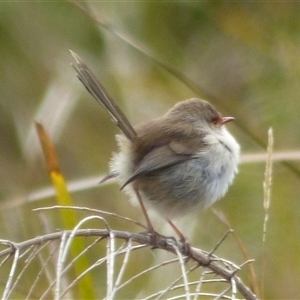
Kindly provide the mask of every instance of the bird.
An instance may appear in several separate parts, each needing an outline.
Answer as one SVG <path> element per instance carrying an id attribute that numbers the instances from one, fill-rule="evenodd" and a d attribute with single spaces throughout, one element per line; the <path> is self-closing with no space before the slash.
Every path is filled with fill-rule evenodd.
<path id="1" fill-rule="evenodd" d="M 215 107 L 205 100 L 193 98 L 179 102 L 167 111 L 163 116 L 132 126 L 120 108 L 87 66 L 77 54 L 71 51 L 75 61 L 74 67 L 79 79 L 90 93 L 104 108 L 109 114 L 114 122 L 122 132 L 115 137 L 120 151 L 114 154 L 110 163 L 110 173 L 100 181 L 103 182 L 114 177 L 119 181 L 121 190 L 125 192 L 129 197 L 131 205 L 140 205 L 145 216 L 149 232 L 155 232 L 147 212 L 153 212 L 166 219 L 183 240 L 184 236 L 175 225 L 173 221 L 195 212 L 202 211 L 224 196 L 238 171 L 240 148 L 239 144 L 226 128 L 225 124 L 233 121 L 234 117 L 222 117 Z"/>

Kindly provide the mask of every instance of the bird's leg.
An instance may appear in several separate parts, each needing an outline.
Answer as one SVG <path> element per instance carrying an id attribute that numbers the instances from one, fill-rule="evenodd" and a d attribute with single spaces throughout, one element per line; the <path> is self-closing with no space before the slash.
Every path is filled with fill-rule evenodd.
<path id="1" fill-rule="evenodd" d="M 188 239 L 178 228 L 171 220 L 167 219 L 168 222 L 172 228 L 179 237 L 180 238 L 180 242 L 182 242 L 184 248 L 184 252 L 185 252 L 187 256 L 192 256 L 192 248 L 190 243 Z"/>
<path id="2" fill-rule="evenodd" d="M 144 216 L 146 220 L 148 232 L 152 234 L 156 233 L 152 224 L 149 217 L 145 207 L 142 199 L 138 189 L 136 188 L 134 188 L 134 190 L 136 194 L 138 200 Z"/>
<path id="3" fill-rule="evenodd" d="M 136 194 L 138 200 L 144 216 L 146 220 L 147 226 L 147 233 L 151 235 L 151 243 L 153 246 L 153 248 L 158 248 L 156 247 L 164 246 L 170 238 L 162 235 L 157 232 L 154 228 L 151 222 L 147 212 L 141 196 L 139 190 L 136 188 L 134 188 L 134 190 Z M 174 240 L 173 237 L 172 240 Z"/>

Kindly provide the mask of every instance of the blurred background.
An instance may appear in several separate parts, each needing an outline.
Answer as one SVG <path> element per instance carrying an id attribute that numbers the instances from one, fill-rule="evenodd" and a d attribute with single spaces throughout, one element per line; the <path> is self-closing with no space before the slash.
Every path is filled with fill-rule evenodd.
<path id="1" fill-rule="evenodd" d="M 40 226 L 37 213 L 32 212 L 32 208 L 55 205 L 55 198 L 51 193 L 51 184 L 35 129 L 35 121 L 41 122 L 55 144 L 62 172 L 73 190 L 72 195 L 75 205 L 106 210 L 144 221 L 138 208 L 131 208 L 116 183 L 102 186 L 96 184 L 108 170 L 111 153 L 117 151 L 114 135 L 119 131 L 104 111 L 87 92 L 76 78 L 69 49 L 75 51 L 91 68 L 120 106 L 133 124 L 162 115 L 177 102 L 192 97 L 207 99 L 225 116 L 234 116 L 237 120 L 227 126 L 241 144 L 243 154 L 251 154 L 249 159 L 241 164 L 238 176 L 226 196 L 213 207 L 225 215 L 253 259 L 259 285 L 265 285 L 265 299 L 294 299 L 299 297 L 300 254 L 300 165 L 299 161 L 300 145 L 299 122 L 300 102 L 300 2 L 239 2 L 235 3 L 215 2 L 92 2 L 80 3 L 89 13 L 79 8 L 75 2 L 43 2 L 36 3 L 8 2 L 0 4 L 0 155 L 1 239 L 21 241 L 61 227 L 56 211 L 45 213 L 49 227 Z M 195 246 L 209 251 L 228 229 L 210 209 L 193 219 L 189 218 L 178 223 Z M 273 128 L 275 142 L 274 153 L 282 153 L 282 159 L 274 162 L 272 194 L 264 255 L 262 244 L 264 214 L 263 203 L 264 160 L 258 161 L 253 154 L 266 153 L 267 131 Z M 245 260 L 235 240 L 230 236 L 217 251 L 218 255 L 240 264 Z M 163 222 L 157 221 L 157 231 L 172 233 Z M 262 284 L 262 268 L 265 264 L 266 276 Z M 136 230 L 136 228 L 121 228 L 125 230 Z"/>

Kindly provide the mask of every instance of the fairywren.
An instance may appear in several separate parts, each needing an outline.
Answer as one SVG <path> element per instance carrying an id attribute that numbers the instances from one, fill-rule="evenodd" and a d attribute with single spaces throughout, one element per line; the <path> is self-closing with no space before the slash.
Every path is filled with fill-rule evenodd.
<path id="1" fill-rule="evenodd" d="M 132 204 L 140 203 L 145 214 L 148 209 L 153 210 L 169 221 L 184 216 L 190 212 L 204 209 L 220 198 L 226 193 L 238 170 L 239 155 L 240 149 L 239 145 L 225 127 L 225 124 L 235 119 L 231 117 L 222 117 L 218 111 L 208 102 L 194 98 L 180 102 L 162 116 L 133 127 L 112 98 L 107 93 L 88 68 L 76 54 L 72 52 L 76 62 L 75 68 L 78 77 L 87 89 L 108 112 L 117 126 L 121 129 L 122 133 L 116 136 L 120 152 L 113 156 L 111 163 L 111 172 L 102 181 L 115 177 L 119 180 L 122 189 L 129 195 Z"/>

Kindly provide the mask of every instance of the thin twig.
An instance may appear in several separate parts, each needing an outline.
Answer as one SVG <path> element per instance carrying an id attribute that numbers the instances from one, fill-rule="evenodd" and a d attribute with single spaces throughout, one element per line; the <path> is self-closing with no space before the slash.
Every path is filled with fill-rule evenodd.
<path id="1" fill-rule="evenodd" d="M 113 294 L 114 284 L 113 280 L 114 276 L 114 272 L 115 254 L 115 240 L 113 232 L 110 231 L 109 236 L 107 239 L 107 279 L 107 298 L 108 300 L 112 300 L 113 299 L 112 294 Z"/>
<path id="2" fill-rule="evenodd" d="M 187 273 L 185 267 L 185 262 L 181 253 L 178 248 L 176 244 L 173 244 L 174 250 L 176 251 L 177 257 L 178 257 L 182 275 L 184 286 L 185 295 L 187 300 L 190 300 L 190 293 L 188 281 L 187 277 Z"/>
<path id="3" fill-rule="evenodd" d="M 112 292 L 112 297 L 113 299 L 115 295 L 122 279 L 127 266 L 129 261 L 129 257 L 132 251 L 132 241 L 130 238 L 127 244 L 126 250 L 122 265 L 117 278 L 115 282 L 114 289 Z"/>
<path id="4" fill-rule="evenodd" d="M 133 247 L 132 252 L 136 248 L 148 246 L 155 246 L 163 250 L 176 254 L 174 248 L 170 243 L 168 237 L 165 237 L 165 243 L 161 243 L 160 245 L 152 245 L 153 241 L 149 235 L 145 234 L 137 234 L 129 232 L 105 229 L 77 229 L 72 231 L 57 232 L 49 234 L 19 243 L 11 243 L 15 246 L 13 248 L 9 246 L 7 249 L 0 251 L 0 257 L 6 256 L 10 254 L 14 254 L 16 248 L 24 250 L 35 244 L 40 244 L 49 241 L 57 240 L 62 241 L 63 246 L 62 246 L 57 274 L 62 276 L 66 270 L 62 270 L 63 263 L 65 260 L 66 252 L 69 247 L 67 245 L 70 241 L 76 237 L 83 236 L 87 237 L 92 236 L 107 238 L 111 231 L 116 239 L 122 239 L 126 240 L 130 239 L 140 245 Z M 228 270 L 228 264 L 223 260 L 219 259 L 214 255 L 211 257 L 200 250 L 193 247 L 190 260 L 194 260 L 197 264 L 197 266 L 204 266 L 213 273 L 225 279 L 229 284 L 233 276 L 234 278 L 237 289 L 246 299 L 253 300 L 257 298 L 236 274 L 236 271 Z M 130 281 L 125 282 L 115 289 L 118 290 L 139 276 L 139 275 L 132 277 Z M 82 277 L 80 276 L 70 285 L 68 289 L 76 283 Z M 58 293 L 59 289 L 59 284 L 57 284 L 57 292 L 56 296 L 59 294 L 61 298 L 64 293 Z M 182 245 L 178 244 L 178 249 L 184 251 Z M 15 268 L 10 272 L 12 277 L 16 269 Z M 220 265 L 222 261 L 226 263 L 225 267 Z M 89 268 L 85 273 L 87 273 L 93 269 Z M 62 238 L 67 241 L 63 243 Z M 8 283 L 6 291 L 10 286 Z M 126 250 L 122 250 L 123 253 L 126 253 Z M 105 257 L 102 261 L 107 261 Z M 165 264 L 161 264 L 159 267 Z M 60 278 L 56 278 L 57 281 Z"/>
<path id="5" fill-rule="evenodd" d="M 12 267 L 11 267 L 7 282 L 6 283 L 6 284 L 2 298 L 4 300 L 8 299 L 12 291 L 11 287 L 12 285 L 13 277 L 15 273 L 17 265 L 18 260 L 19 258 L 20 250 L 18 247 L 14 249 L 14 257 Z"/>
<path id="6" fill-rule="evenodd" d="M 229 234 L 235 232 L 231 229 L 229 229 L 222 237 L 219 241 L 208 254 L 210 256 L 214 253 L 223 242 L 227 237 Z"/>
<path id="7" fill-rule="evenodd" d="M 54 205 L 56 206 L 45 207 L 41 207 L 33 209 L 33 211 L 42 211 L 56 209 L 69 209 L 76 210 L 85 211 L 89 212 L 102 214 L 117 218 L 127 221 L 136 225 L 143 228 L 143 229 L 147 229 L 147 227 L 139 222 L 124 216 L 116 214 L 116 213 L 109 212 L 97 209 L 92 209 L 87 207 L 69 206 L 64 206 Z"/>

